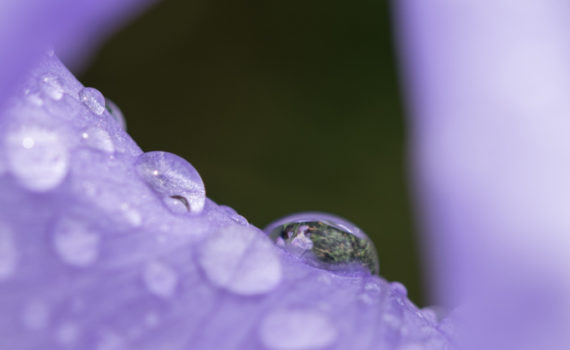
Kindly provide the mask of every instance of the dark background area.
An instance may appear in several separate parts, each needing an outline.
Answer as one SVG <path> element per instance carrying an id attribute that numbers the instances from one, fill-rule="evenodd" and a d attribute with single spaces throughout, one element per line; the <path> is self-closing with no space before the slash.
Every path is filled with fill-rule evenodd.
<path id="1" fill-rule="evenodd" d="M 178 154 L 192 163 L 201 174 L 209 197 L 218 203 L 230 205 L 261 229 L 271 221 L 290 213 L 311 210 L 330 212 L 351 220 L 371 236 L 378 249 L 381 275 L 388 279 L 401 281 L 407 286 L 412 300 L 421 305 L 424 300 L 420 284 L 418 255 L 414 240 L 406 171 L 404 119 L 392 39 L 388 2 L 367 0 L 345 1 L 288 1 L 164 0 L 110 39 L 80 78 L 85 85 L 96 87 L 118 104 L 125 114 L 129 133 L 145 151 L 162 150 Z"/>

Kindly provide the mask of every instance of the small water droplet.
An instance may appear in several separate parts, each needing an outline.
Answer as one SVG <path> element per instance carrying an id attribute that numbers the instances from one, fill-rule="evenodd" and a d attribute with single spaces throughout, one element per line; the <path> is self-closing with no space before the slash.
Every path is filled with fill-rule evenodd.
<path id="1" fill-rule="evenodd" d="M 438 318 L 436 313 L 433 309 L 429 308 L 424 308 L 418 311 L 421 317 L 429 321 L 429 322 L 436 323 L 438 322 Z"/>
<path id="2" fill-rule="evenodd" d="M 111 331 L 104 331 L 100 333 L 100 339 L 96 347 L 96 350 L 118 350 L 125 349 L 125 341 L 120 335 L 115 333 Z"/>
<path id="3" fill-rule="evenodd" d="M 29 89 L 25 89 L 24 93 L 26 97 L 27 101 L 36 106 L 41 106 L 45 103 L 44 102 L 40 94 Z"/>
<path id="4" fill-rule="evenodd" d="M 48 322 L 49 316 L 49 308 L 47 304 L 41 301 L 35 300 L 28 303 L 24 308 L 22 315 L 22 321 L 26 327 L 32 330 L 39 330 L 45 328 Z"/>
<path id="5" fill-rule="evenodd" d="M 173 212 L 178 214 L 187 212 L 198 213 L 203 210 L 205 203 L 205 189 L 201 177 L 192 165 L 182 158 L 173 154 L 165 152 L 148 152 L 139 156 L 136 162 L 136 169 L 138 174 L 157 194 L 161 196 L 166 206 Z"/>
<path id="6" fill-rule="evenodd" d="M 405 297 L 406 295 L 407 297 L 407 290 L 405 286 L 401 283 L 396 281 L 391 283 L 390 284 L 391 289 L 394 294 L 398 294 Z"/>
<path id="7" fill-rule="evenodd" d="M 48 96 L 54 100 L 59 100 L 63 97 L 64 93 L 63 85 L 60 78 L 52 74 L 48 74 L 41 77 L 41 88 L 44 93 Z"/>
<path id="8" fill-rule="evenodd" d="M 16 177 L 20 184 L 32 191 L 48 191 L 58 186 L 64 180 L 69 168 L 69 156 L 68 151 L 60 137 L 56 132 L 37 126 L 23 126 L 7 135 L 5 144 L 7 155 L 8 166 L 14 176 Z"/>
<path id="9" fill-rule="evenodd" d="M 65 346 L 69 346 L 73 344 L 77 341 L 79 334 L 79 329 L 73 322 L 67 322 L 60 325 L 57 329 L 55 334 L 57 341 L 61 344 Z"/>
<path id="10" fill-rule="evenodd" d="M 153 328 L 157 326 L 159 324 L 160 320 L 160 319 L 158 315 L 154 313 L 150 313 L 145 316 L 145 325 L 149 328 Z"/>
<path id="11" fill-rule="evenodd" d="M 315 350 L 322 349 L 330 346 L 335 342 L 338 337 L 338 332 L 335 326 L 326 315 L 316 311 L 300 309 L 302 310 L 290 309 L 292 310 L 280 310 L 274 311 L 264 318 L 259 329 L 259 337 L 264 346 L 272 350 L 306 350 L 310 349 Z"/>
<path id="12" fill-rule="evenodd" d="M 178 282 L 178 277 L 175 271 L 167 265 L 163 263 L 155 261 L 147 264 L 144 269 L 143 274 L 143 279 L 148 290 L 152 293 L 160 297 L 168 298 L 174 295 Z"/>
<path id="13" fill-rule="evenodd" d="M 120 205 L 121 212 L 122 210 L 123 215 L 131 225 L 137 227 L 141 225 L 142 221 L 142 217 L 138 210 L 135 210 L 137 209 L 131 207 L 128 203 L 124 203 Z"/>
<path id="14" fill-rule="evenodd" d="M 105 99 L 101 92 L 93 88 L 88 87 L 82 89 L 79 93 L 79 97 L 81 102 L 87 106 L 94 114 L 99 115 L 103 114 L 105 110 Z"/>
<path id="15" fill-rule="evenodd" d="M 105 107 L 106 109 L 113 118 L 120 126 L 123 130 L 126 130 L 126 121 L 122 112 L 118 106 L 111 100 L 107 97 L 105 100 Z"/>
<path id="16" fill-rule="evenodd" d="M 81 136 L 84 141 L 89 147 L 102 151 L 106 153 L 112 153 L 115 151 L 113 143 L 109 134 L 105 130 L 95 127 L 90 127 L 81 133 Z"/>
<path id="17" fill-rule="evenodd" d="M 201 251 L 198 262 L 211 282 L 220 287 L 238 294 L 249 295 L 267 293 L 277 286 L 281 280 L 282 274 L 281 264 L 272 244 L 252 227 L 233 224 L 223 228 L 206 241 Z"/>
<path id="18" fill-rule="evenodd" d="M 98 257 L 99 253 L 99 247 L 100 237 L 98 233 L 88 228 L 82 221 L 64 217 L 58 221 L 55 227 L 52 238 L 54 249 L 62 261 L 68 264 L 78 267 L 86 267 L 94 263 Z"/>
<path id="19" fill-rule="evenodd" d="M 235 222 L 239 224 L 245 225 L 249 224 L 246 218 L 240 215 L 232 208 L 228 206 L 222 205 L 218 206 Z"/>
<path id="20" fill-rule="evenodd" d="M 378 261 L 375 248 L 371 240 L 355 225 L 341 218 L 329 214 L 310 212 L 290 215 L 271 224 L 264 230 L 275 242 L 280 247 L 309 265 L 329 270 L 341 272 L 353 272 L 365 268 L 374 274 L 378 273 Z"/>
<path id="21" fill-rule="evenodd" d="M 4 223 L 0 222 L 0 282 L 7 279 L 11 277 L 15 271 L 18 261 L 18 252 L 15 245 L 12 232 L 10 228 Z"/>

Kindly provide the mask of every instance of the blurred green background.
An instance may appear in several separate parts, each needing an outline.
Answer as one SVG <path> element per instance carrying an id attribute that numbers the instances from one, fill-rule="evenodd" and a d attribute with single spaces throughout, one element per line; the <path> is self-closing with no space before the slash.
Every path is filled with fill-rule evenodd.
<path id="1" fill-rule="evenodd" d="M 387 279 L 400 281 L 407 285 L 411 299 L 421 305 L 424 299 L 420 282 L 418 255 L 413 236 L 413 226 L 407 182 L 404 120 L 393 45 L 388 2 L 367 0 L 345 1 L 288 1 L 164 0 L 110 39 L 80 78 L 84 84 L 96 87 L 118 104 L 125 114 L 129 132 L 145 151 L 164 150 L 178 154 L 190 161 L 201 174 L 209 197 L 218 203 L 230 205 L 256 225 L 262 228 L 271 221 L 289 213 L 311 210 L 331 212 L 353 221 L 372 237 L 378 249 L 381 273 Z"/>

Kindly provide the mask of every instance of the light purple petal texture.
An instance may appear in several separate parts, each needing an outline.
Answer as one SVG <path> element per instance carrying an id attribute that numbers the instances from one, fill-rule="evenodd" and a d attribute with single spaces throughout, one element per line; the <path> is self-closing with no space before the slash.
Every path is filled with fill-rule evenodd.
<path id="1" fill-rule="evenodd" d="M 41 53 L 46 50 L 48 43 L 57 46 L 58 52 L 76 60 L 83 57 L 86 50 L 92 48 L 104 35 L 109 33 L 117 27 L 117 21 L 125 17 L 134 15 L 133 10 L 140 9 L 153 0 L 59 0 L 55 1 L 35 0 L 1 0 L 0 8 L 0 108 L 3 104 L 3 99 L 13 87 L 18 78 L 36 61 Z"/>
<path id="2" fill-rule="evenodd" d="M 404 286 L 373 276 L 342 276 L 306 265 L 272 244 L 268 237 L 228 207 L 219 206 L 207 198 L 203 208 L 182 206 L 174 210 L 164 199 L 171 188 L 186 191 L 191 195 L 204 195 L 200 177 L 190 165 L 180 158 L 163 154 L 146 156 L 108 112 L 98 108 L 99 94 L 82 86 L 54 56 L 45 55 L 7 104 L 7 109 L 0 116 L 0 349 L 80 349 L 84 350 L 147 349 L 261 349 L 282 350 L 321 349 L 448 349 L 452 329 L 447 321 L 440 323 L 432 309 L 420 310 L 407 299 Z M 150 160 L 151 168 L 139 165 Z"/>
<path id="3" fill-rule="evenodd" d="M 570 342 L 570 219 L 570 3 L 564 0 L 522 1 L 471 0 L 467 1 L 430 0 L 407 0 L 395 2 L 413 117 L 411 137 L 416 171 L 416 180 L 426 232 L 425 244 L 430 248 L 429 257 L 432 264 L 434 294 L 439 302 L 482 302 L 480 325 L 488 322 L 486 331 L 500 333 L 505 341 L 517 339 L 518 349 L 569 349 Z"/>

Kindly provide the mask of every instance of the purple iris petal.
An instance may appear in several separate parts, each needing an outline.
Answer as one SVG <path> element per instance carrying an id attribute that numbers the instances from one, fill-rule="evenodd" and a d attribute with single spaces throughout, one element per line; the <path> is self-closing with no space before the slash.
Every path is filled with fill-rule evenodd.
<path id="1" fill-rule="evenodd" d="M 202 183 L 194 168 L 176 156 L 152 153 L 146 158 L 113 116 L 99 107 L 103 100 L 98 92 L 85 89 L 53 55 L 45 55 L 7 102 L 0 121 L 0 349 L 11 349 L 242 349 L 296 350 L 309 349 L 447 349 L 450 345 L 448 323 L 440 324 L 432 309 L 420 310 L 408 300 L 403 286 L 370 274 L 342 275 L 307 265 L 273 245 L 265 233 L 250 225 L 233 211 L 207 200 L 200 210 L 192 210 L 194 195 L 203 196 Z M 187 212 L 172 209 L 162 198 L 164 194 L 187 199 Z"/>
<path id="2" fill-rule="evenodd" d="M 136 4 L 139 8 L 152 0 L 87 0 L 83 1 L 67 0 L 50 1 L 36 0 L 3 0 L 0 4 L 0 78 L 0 106 L 7 95 L 13 88 L 14 84 L 37 59 L 41 52 L 45 51 L 48 45 L 58 45 L 58 51 L 73 59 L 83 58 L 85 51 L 95 44 L 104 36 L 117 27 L 117 20 L 127 16 L 131 16 Z"/>
<path id="3" fill-rule="evenodd" d="M 546 349 L 569 348 L 570 300 L 570 263 L 568 251 L 570 247 L 570 118 L 570 77 L 569 2 L 556 0 L 536 1 L 487 1 L 405 0 L 396 5 L 400 21 L 400 37 L 406 65 L 411 108 L 412 144 L 417 172 L 416 182 L 427 235 L 425 239 L 432 265 L 434 294 L 439 301 L 449 303 L 466 302 L 482 303 L 478 323 L 489 337 L 492 333 L 503 341 L 517 341 L 517 348 Z"/>

